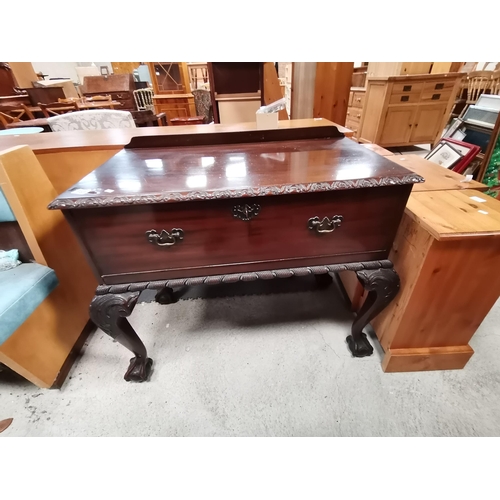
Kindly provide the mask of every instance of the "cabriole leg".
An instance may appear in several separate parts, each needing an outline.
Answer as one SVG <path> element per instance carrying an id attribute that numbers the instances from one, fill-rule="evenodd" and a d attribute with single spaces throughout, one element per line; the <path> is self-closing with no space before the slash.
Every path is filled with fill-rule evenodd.
<path id="1" fill-rule="evenodd" d="M 152 365 L 152 359 L 148 358 L 146 348 L 126 318 L 131 314 L 141 292 L 127 292 L 119 294 L 112 294 L 96 295 L 92 301 L 90 307 L 90 316 L 93 322 L 106 333 L 132 352 L 134 353 L 135 357 L 131 359 L 129 367 L 124 377 L 126 381 L 136 381 L 141 382 L 147 380 L 150 374 Z"/>
<path id="2" fill-rule="evenodd" d="M 363 270 L 356 273 L 359 280 L 369 293 L 354 322 L 353 322 L 351 335 L 346 340 L 349 348 L 354 357 L 359 357 L 370 356 L 373 352 L 373 348 L 369 342 L 366 335 L 362 330 L 369 322 L 387 306 L 398 293 L 400 285 L 400 280 L 398 275 L 393 268 L 381 268 L 373 270 Z"/>

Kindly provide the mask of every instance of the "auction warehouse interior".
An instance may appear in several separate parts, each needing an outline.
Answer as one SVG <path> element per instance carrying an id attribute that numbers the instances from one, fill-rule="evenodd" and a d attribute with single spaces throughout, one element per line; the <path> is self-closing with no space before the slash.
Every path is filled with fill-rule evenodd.
<path id="1" fill-rule="evenodd" d="M 288 436 L 499 436 L 500 380 L 497 358 L 500 352 L 500 62 L 0 62 L 0 437 L 142 436 L 255 437 Z"/>

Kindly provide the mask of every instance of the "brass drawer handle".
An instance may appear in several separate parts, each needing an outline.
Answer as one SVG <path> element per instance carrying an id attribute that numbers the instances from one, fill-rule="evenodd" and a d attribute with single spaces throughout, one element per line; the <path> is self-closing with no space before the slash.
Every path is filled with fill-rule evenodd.
<path id="1" fill-rule="evenodd" d="M 234 217 L 244 221 L 248 221 L 255 217 L 259 214 L 261 208 L 259 204 L 254 204 L 250 205 L 246 204 L 244 205 L 237 205 L 233 207 L 233 215 Z"/>
<path id="2" fill-rule="evenodd" d="M 177 242 L 183 240 L 184 234 L 182 229 L 174 228 L 169 232 L 163 229 L 159 235 L 156 230 L 150 230 L 145 233 L 149 242 L 156 245 L 161 246 L 172 246 Z"/>
<path id="3" fill-rule="evenodd" d="M 332 219 L 325 217 L 321 220 L 317 216 L 309 219 L 308 223 L 308 227 L 310 230 L 314 230 L 318 233 L 329 233 L 333 232 L 336 228 L 340 226 L 343 220 L 343 216 L 339 215 L 335 215 Z"/>

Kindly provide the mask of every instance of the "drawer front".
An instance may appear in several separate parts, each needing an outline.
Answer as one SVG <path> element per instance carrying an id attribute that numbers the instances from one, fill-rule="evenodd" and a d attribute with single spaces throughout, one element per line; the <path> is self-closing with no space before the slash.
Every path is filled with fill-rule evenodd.
<path id="1" fill-rule="evenodd" d="M 446 81 L 438 81 L 426 82 L 424 85 L 424 89 L 423 87 L 424 92 L 434 92 L 447 91 L 452 91 L 453 88 L 456 82 L 455 80 L 448 80 Z"/>
<path id="2" fill-rule="evenodd" d="M 349 107 L 352 106 L 352 101 L 354 96 L 354 92 L 351 91 L 349 95 L 348 105 Z"/>
<path id="3" fill-rule="evenodd" d="M 345 123 L 345 127 L 353 131 L 354 132 L 354 136 L 357 136 L 360 125 L 360 123 L 359 121 L 355 121 L 347 118 Z"/>
<path id="4" fill-rule="evenodd" d="M 421 102 L 448 102 L 451 96 L 451 90 L 443 91 L 436 91 L 423 91 L 421 98 Z"/>
<path id="5" fill-rule="evenodd" d="M 404 94 L 413 93 L 420 94 L 424 86 L 424 82 L 408 83 L 400 83 L 398 82 L 393 84 L 392 90 L 392 94 L 397 94 L 406 93 Z"/>
<path id="6" fill-rule="evenodd" d="M 308 265 L 380 259 L 387 257 L 411 187 L 405 185 L 331 192 L 206 201 L 73 210 L 70 217 L 103 281 L 108 283 L 222 274 L 242 270 L 273 269 Z M 331 219 L 318 227 L 309 220 L 316 217 L 321 221 L 326 217 Z M 258 215 L 251 217 L 253 206 L 259 205 Z M 245 220 L 245 205 L 249 206 L 250 220 Z M 235 207 L 239 207 L 239 218 L 234 216 Z M 163 230 L 169 233 L 158 239 Z M 335 216 L 340 216 L 342 220 L 333 221 Z M 153 229 L 156 233 L 147 235 Z"/>
<path id="7" fill-rule="evenodd" d="M 346 116 L 346 120 L 353 121 L 359 123 L 361 119 L 361 115 L 362 111 L 360 108 L 350 107 L 347 112 Z"/>
<path id="8" fill-rule="evenodd" d="M 364 104 L 365 94 L 364 92 L 354 92 L 353 98 L 352 101 L 352 105 L 353 107 L 362 108 Z"/>
<path id="9" fill-rule="evenodd" d="M 419 93 L 406 93 L 396 94 L 392 93 L 390 97 L 389 104 L 409 104 L 416 103 L 420 102 L 421 97 Z"/>

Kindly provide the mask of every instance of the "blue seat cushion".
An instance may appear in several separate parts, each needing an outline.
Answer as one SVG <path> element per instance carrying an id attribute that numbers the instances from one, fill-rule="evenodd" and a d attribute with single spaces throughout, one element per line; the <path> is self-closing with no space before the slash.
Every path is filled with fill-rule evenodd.
<path id="1" fill-rule="evenodd" d="M 15 268 L 0 272 L 0 345 L 4 343 L 16 330 L 33 312 L 54 289 L 58 285 L 58 281 L 55 272 L 49 267 L 35 263 L 24 263 Z"/>
<path id="2" fill-rule="evenodd" d="M 0 222 L 11 222 L 16 221 L 16 219 L 9 205 L 1 188 L 0 189 Z"/>

